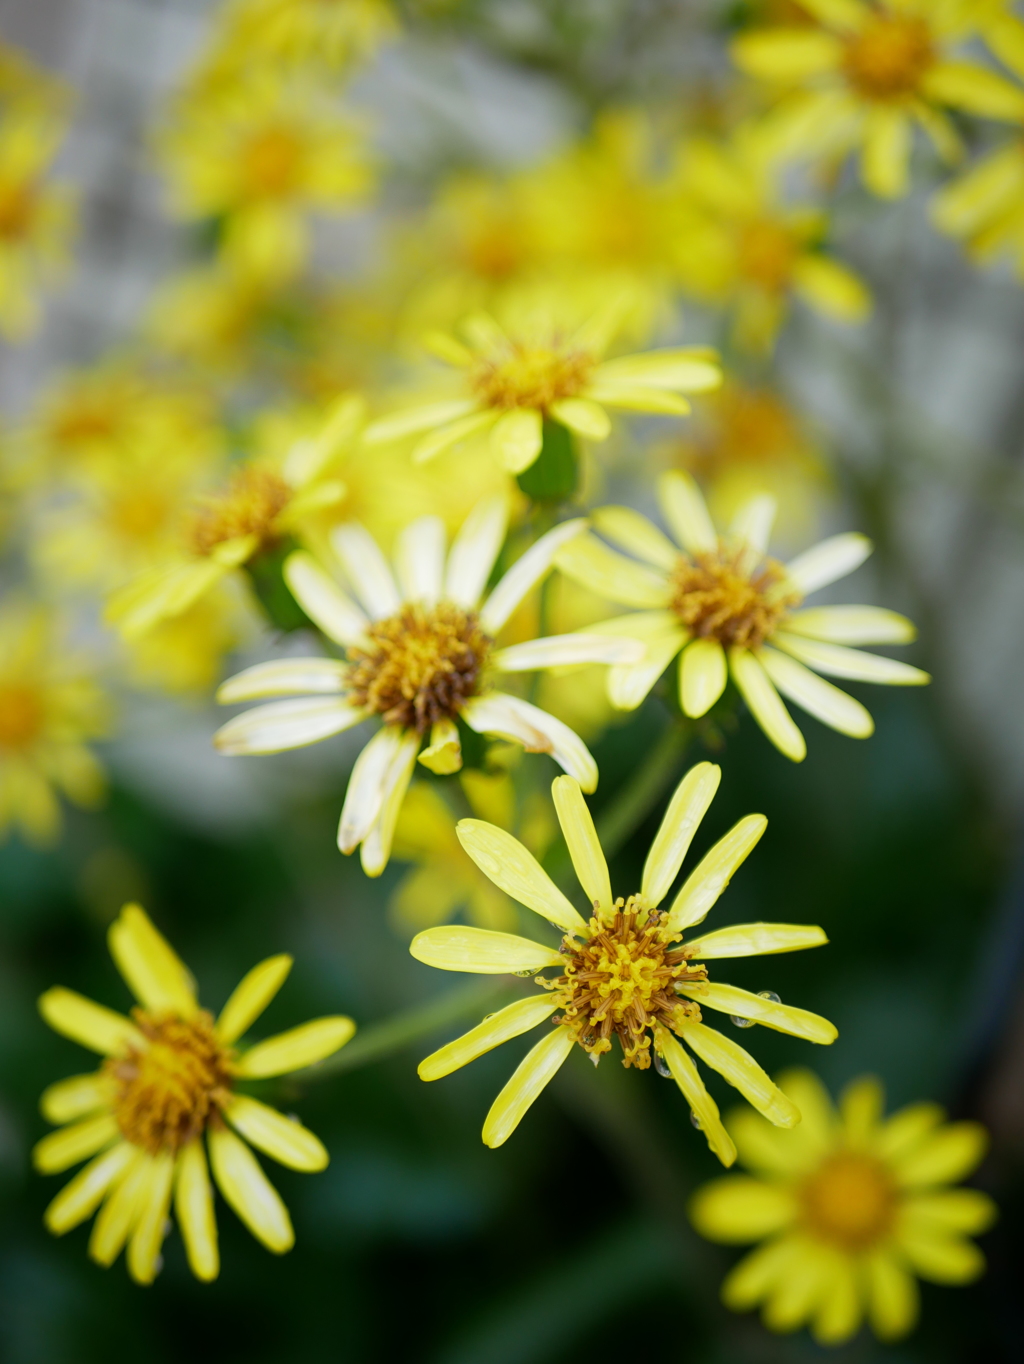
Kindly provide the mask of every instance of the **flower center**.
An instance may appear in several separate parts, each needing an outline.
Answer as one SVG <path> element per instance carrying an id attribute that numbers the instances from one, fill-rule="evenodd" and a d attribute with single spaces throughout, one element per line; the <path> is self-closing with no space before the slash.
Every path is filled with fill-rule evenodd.
<path id="1" fill-rule="evenodd" d="M 847 41 L 843 61 L 844 70 L 851 85 L 866 98 L 874 100 L 891 100 L 911 95 L 917 91 L 923 76 L 936 60 L 929 29 L 924 20 L 912 17 L 878 17 L 869 20 L 861 30 Z"/>
<path id="2" fill-rule="evenodd" d="M 267 128 L 255 135 L 244 149 L 242 157 L 242 176 L 249 193 L 255 197 L 273 197 L 287 195 L 295 188 L 303 152 L 302 144 L 293 132 L 285 128 Z"/>
<path id="3" fill-rule="evenodd" d="M 759 220 L 748 224 L 743 228 L 739 241 L 739 269 L 742 276 L 773 293 L 781 292 L 789 283 L 797 255 L 792 236 L 781 224 L 767 220 Z"/>
<path id="4" fill-rule="evenodd" d="M 671 608 L 694 637 L 717 640 L 725 646 L 757 648 L 773 633 L 783 616 L 803 599 L 798 593 L 773 591 L 786 577 L 783 566 L 771 558 L 764 558 L 753 573 L 747 572 L 741 562 L 746 550 L 742 549 L 730 557 L 720 549 L 716 552 L 681 557 L 671 579 Z"/>
<path id="5" fill-rule="evenodd" d="M 0 240 L 15 242 L 22 240 L 29 235 L 36 203 L 36 194 L 31 186 L 20 184 L 0 185 Z"/>
<path id="6" fill-rule="evenodd" d="M 470 372 L 469 383 L 486 406 L 502 409 L 523 408 L 546 410 L 557 400 L 577 396 L 586 385 L 595 362 L 588 352 L 512 342 L 501 353 L 479 359 Z"/>
<path id="7" fill-rule="evenodd" d="M 366 632 L 369 644 L 349 649 L 348 683 L 353 703 L 381 716 L 386 723 L 410 727 L 422 733 L 439 720 L 456 718 L 465 702 L 476 693 L 493 643 L 480 627 L 476 614 L 446 601 L 430 608 L 408 603 L 392 617 L 373 623 Z"/>
<path id="8" fill-rule="evenodd" d="M 83 395 L 67 405 L 54 422 L 52 433 L 52 440 L 60 446 L 73 448 L 101 441 L 109 441 L 115 439 L 119 433 L 119 418 L 111 403 L 102 398 Z"/>
<path id="9" fill-rule="evenodd" d="M 831 1157 L 804 1183 L 800 1191 L 805 1221 L 810 1230 L 822 1239 L 852 1251 L 867 1249 L 881 1239 L 890 1228 L 897 1204 L 896 1190 L 886 1169 L 880 1162 L 866 1155 L 843 1152 Z"/>
<path id="10" fill-rule="evenodd" d="M 276 537 L 273 523 L 292 497 L 291 489 L 279 475 L 264 468 L 247 468 L 238 472 L 228 490 L 218 497 L 209 499 L 195 517 L 191 528 L 190 539 L 193 550 L 200 555 L 209 555 L 219 544 L 242 536 L 255 535 L 261 544 L 271 543 Z"/>
<path id="11" fill-rule="evenodd" d="M 115 1085 L 114 1115 L 121 1132 L 128 1141 L 155 1154 L 166 1149 L 175 1150 L 198 1135 L 215 1115 L 216 1105 L 225 1097 L 232 1083 L 229 1053 L 217 1042 L 210 1013 L 201 1010 L 191 1021 L 174 1015 L 156 1015 L 135 1008 L 132 1018 L 150 1043 L 144 1050 L 131 1050 L 127 1056 L 109 1058 L 102 1068 Z"/>
<path id="12" fill-rule="evenodd" d="M 700 1018 L 698 1006 L 675 996 L 675 983 L 706 980 L 706 969 L 689 964 L 685 948 L 671 945 L 678 935 L 666 939 L 663 930 L 664 913 L 646 907 L 640 895 L 616 900 L 610 925 L 591 918 L 589 938 L 583 943 L 566 936 L 561 949 L 567 959 L 563 976 L 541 983 L 563 996 L 565 1011 L 552 1022 L 569 1028 L 580 1046 L 595 1059 L 612 1048 L 612 1034 L 617 1034 L 624 1054 L 623 1065 L 645 1069 L 650 1066 L 650 1029 L 656 1020 L 670 1027 L 679 1012 Z"/>
<path id="13" fill-rule="evenodd" d="M 0 684 L 0 748 L 15 749 L 25 749 L 39 735 L 44 723 L 44 708 L 37 689 L 22 683 Z"/>
<path id="14" fill-rule="evenodd" d="M 118 496 L 110 504 L 108 519 L 114 531 L 124 539 L 135 541 L 146 541 L 168 523 L 170 509 L 167 497 L 153 488 L 137 487 Z"/>

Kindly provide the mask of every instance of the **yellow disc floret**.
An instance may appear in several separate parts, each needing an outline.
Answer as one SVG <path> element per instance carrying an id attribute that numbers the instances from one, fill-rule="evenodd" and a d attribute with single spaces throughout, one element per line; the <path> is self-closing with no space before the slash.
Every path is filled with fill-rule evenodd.
<path id="1" fill-rule="evenodd" d="M 28 748 L 41 732 L 45 721 L 44 706 L 38 689 L 22 683 L 0 684 L 0 747 L 12 750 Z"/>
<path id="2" fill-rule="evenodd" d="M 693 636 L 717 641 L 726 646 L 757 648 L 772 634 L 785 614 L 801 601 L 799 593 L 777 590 L 787 577 L 783 566 L 771 558 L 764 558 L 753 572 L 748 572 L 743 561 L 746 550 L 732 554 L 720 551 L 681 558 L 671 577 L 671 608 Z"/>
<path id="3" fill-rule="evenodd" d="M 586 351 L 553 345 L 545 346 L 510 342 L 508 346 L 478 359 L 470 373 L 470 384 L 485 406 L 501 409 L 528 408 L 544 411 L 558 400 L 578 396 L 586 386 L 596 362 Z"/>
<path id="4" fill-rule="evenodd" d="M 292 490 L 280 476 L 270 469 L 250 467 L 239 472 L 226 492 L 218 497 L 209 499 L 194 518 L 190 536 L 193 550 L 200 555 L 209 555 L 222 542 L 249 535 L 255 535 L 262 546 L 276 539 L 274 522 L 291 499 Z"/>
<path id="5" fill-rule="evenodd" d="M 928 26 L 923 20 L 909 16 L 877 16 L 868 21 L 846 44 L 843 62 L 845 73 L 851 85 L 866 98 L 874 100 L 896 100 L 911 96 L 918 90 L 921 80 L 936 58 Z"/>
<path id="6" fill-rule="evenodd" d="M 889 1233 L 898 1204 L 898 1191 L 890 1173 L 880 1161 L 868 1155 L 841 1150 L 829 1158 L 804 1183 L 799 1192 L 806 1226 L 817 1237 L 848 1251 L 860 1251 L 877 1244 Z"/>

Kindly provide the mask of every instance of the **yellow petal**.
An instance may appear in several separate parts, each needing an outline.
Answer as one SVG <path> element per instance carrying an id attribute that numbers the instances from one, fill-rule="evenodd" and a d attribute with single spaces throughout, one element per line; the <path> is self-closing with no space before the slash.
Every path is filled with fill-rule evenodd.
<path id="1" fill-rule="evenodd" d="M 532 940 L 515 935 L 461 925 L 433 927 L 417 934 L 410 944 L 410 953 L 418 960 L 434 968 L 485 974 L 507 974 L 519 972 L 535 972 L 549 966 L 562 964 L 563 959 L 556 951 Z"/>
<path id="2" fill-rule="evenodd" d="M 430 744 L 419 753 L 418 760 L 422 765 L 437 775 L 447 775 L 459 771 L 462 766 L 462 754 L 457 726 L 450 720 L 442 720 L 434 723 L 431 729 Z"/>
<path id="3" fill-rule="evenodd" d="M 900 644 L 912 642 L 916 637 L 916 629 L 906 617 L 887 609 L 868 606 L 830 606 L 806 609 L 787 616 L 785 620 L 785 632 L 833 643 L 849 645 L 880 644 Z"/>
<path id="4" fill-rule="evenodd" d="M 301 1124 L 285 1116 L 273 1108 L 247 1096 L 234 1094 L 224 1107 L 225 1115 L 234 1128 L 255 1147 L 290 1168 L 313 1173 L 326 1168 L 329 1160 L 327 1151 L 318 1138 Z"/>
<path id="5" fill-rule="evenodd" d="M 704 715 L 720 697 L 725 688 L 727 680 L 727 666 L 725 653 L 721 644 L 716 640 L 694 639 L 683 651 L 680 669 L 680 703 L 684 713 L 691 718 L 698 718 Z"/>
<path id="6" fill-rule="evenodd" d="M 683 777 L 673 795 L 646 859 L 642 877 L 641 894 L 649 907 L 657 907 L 668 893 L 688 850 L 693 837 L 717 790 L 721 779 L 721 769 L 715 764 L 703 762 L 696 765 Z"/>
<path id="7" fill-rule="evenodd" d="M 900 661 L 864 652 L 860 650 L 792 635 L 780 629 L 773 637 L 773 643 L 816 671 L 843 678 L 886 685 L 926 685 L 931 679 L 928 673 Z"/>
<path id="8" fill-rule="evenodd" d="M 264 960 L 247 973 L 232 993 L 217 1019 L 216 1032 L 221 1043 L 231 1044 L 241 1037 L 266 1008 L 279 991 L 292 968 L 293 958 L 285 953 Z"/>
<path id="9" fill-rule="evenodd" d="M 145 1038 L 128 1018 L 63 987 L 53 987 L 39 998 L 39 1007 L 42 1017 L 55 1031 L 92 1050 L 105 1055 L 122 1054 L 130 1048 L 141 1050 L 147 1046 Z"/>
<path id="10" fill-rule="evenodd" d="M 231 677 L 218 688 L 216 698 L 219 703 L 228 704 L 263 698 L 307 693 L 322 694 L 339 694 L 344 692 L 347 675 L 347 665 L 340 660 L 316 657 L 278 659 L 252 666 Z"/>
<path id="11" fill-rule="evenodd" d="M 839 1106 L 846 1142 L 851 1148 L 869 1148 L 877 1134 L 880 1120 L 884 1110 L 884 1091 L 880 1082 L 875 1076 L 865 1076 L 848 1084 L 841 1093 Z"/>
<path id="12" fill-rule="evenodd" d="M 776 1076 L 777 1083 L 796 1104 L 802 1115 L 802 1123 L 789 1141 L 802 1143 L 804 1164 L 821 1156 L 836 1143 L 840 1136 L 841 1130 L 830 1094 L 816 1073 L 806 1067 L 793 1067 Z"/>
<path id="13" fill-rule="evenodd" d="M 625 385 L 686 392 L 706 392 L 719 388 L 723 379 L 717 353 L 706 348 L 691 348 L 681 347 L 662 349 L 617 357 L 598 366 L 593 375 L 594 386 Z"/>
<path id="14" fill-rule="evenodd" d="M 687 642 L 687 634 L 679 628 L 651 639 L 647 644 L 646 660 L 641 664 L 615 666 L 608 670 L 607 692 L 611 705 L 621 710 L 635 710 L 648 695 L 651 689 L 679 651 Z"/>
<path id="15" fill-rule="evenodd" d="M 219 1249 L 212 1188 L 201 1138 L 195 1138 L 183 1147 L 178 1156 L 175 1186 L 175 1211 L 192 1274 L 202 1281 L 212 1281 L 219 1274 Z"/>
<path id="16" fill-rule="evenodd" d="M 831 537 L 813 546 L 786 565 L 787 577 L 796 589 L 806 596 L 854 571 L 873 552 L 872 542 L 862 534 L 850 532 Z M 831 613 L 839 608 L 820 608 Z"/>
<path id="17" fill-rule="evenodd" d="M 558 1006 L 558 999 L 549 993 L 516 1001 L 487 1018 L 477 1026 L 425 1058 L 418 1067 L 418 1076 L 425 1081 L 431 1081 L 444 1077 L 506 1041 L 522 1034 L 544 1021 Z"/>
<path id="18" fill-rule="evenodd" d="M 924 1138 L 945 1119 L 945 1112 L 939 1105 L 931 1103 L 919 1103 L 905 1107 L 886 1120 L 872 1145 L 877 1155 L 890 1161 L 900 1158 L 921 1144 Z"/>
<path id="19" fill-rule="evenodd" d="M 781 1185 L 768 1183 L 745 1176 L 731 1175 L 710 1181 L 699 1189 L 689 1204 L 689 1216 L 697 1231 L 707 1239 L 728 1244 L 741 1244 L 759 1240 L 780 1231 L 792 1223 L 798 1212 L 796 1200 L 790 1191 Z"/>
<path id="20" fill-rule="evenodd" d="M 775 650 L 766 647 L 758 650 L 756 656 L 770 679 L 780 692 L 823 723 L 851 737 L 868 738 L 874 731 L 874 723 L 870 714 L 861 703 L 840 689 L 825 681 L 795 659 Z"/>
<path id="21" fill-rule="evenodd" d="M 998 1209 L 994 1201 L 981 1191 L 969 1188 L 960 1188 L 912 1195 L 904 1198 L 900 1210 L 900 1222 L 905 1227 L 914 1227 L 921 1235 L 960 1233 L 966 1235 L 979 1235 L 988 1230 L 997 1220 Z"/>
<path id="22" fill-rule="evenodd" d="M 696 960 L 782 953 L 823 945 L 829 941 L 822 929 L 816 926 L 767 923 L 759 922 L 733 926 L 713 932 L 687 943 L 688 954 Z"/>
<path id="23" fill-rule="evenodd" d="M 886 1250 L 873 1251 L 865 1258 L 864 1267 L 868 1293 L 868 1316 L 875 1334 L 883 1341 L 893 1341 L 903 1337 L 913 1328 L 919 1313 L 919 1298 L 916 1282 L 894 1255 Z"/>
<path id="24" fill-rule="evenodd" d="M 972 1241 L 953 1235 L 942 1235 L 933 1227 L 902 1226 L 898 1228 L 896 1240 L 901 1252 L 920 1278 L 940 1284 L 966 1284 L 981 1276 L 985 1269 L 985 1257 Z"/>
<path id="25" fill-rule="evenodd" d="M 699 1122 L 711 1150 L 726 1167 L 731 1166 L 736 1158 L 736 1147 L 722 1124 L 716 1103 L 708 1093 L 693 1062 L 673 1035 L 660 1025 L 655 1025 L 655 1045 L 667 1064 L 672 1076 Z"/>
<path id="26" fill-rule="evenodd" d="M 690 402 L 682 395 L 659 388 L 646 386 L 638 382 L 634 384 L 609 380 L 601 382 L 594 381 L 586 390 L 588 397 L 596 404 L 617 409 L 655 414 L 685 416 L 693 410 Z"/>
<path id="27" fill-rule="evenodd" d="M 922 90 L 931 99 L 980 117 L 1018 122 L 1024 122 L 1024 91 L 1001 75 L 969 62 L 940 61 L 931 66 L 922 77 Z"/>
<path id="28" fill-rule="evenodd" d="M 558 551 L 555 561 L 560 570 L 596 594 L 624 605 L 639 607 L 667 607 L 670 595 L 667 578 L 653 570 L 613 551 L 592 535 L 578 535 Z"/>
<path id="29" fill-rule="evenodd" d="M 706 982 L 698 993 L 696 987 L 687 987 L 680 990 L 702 1006 L 732 1015 L 752 1019 L 764 1026 L 823 1045 L 832 1044 L 838 1035 L 836 1028 L 827 1019 L 805 1010 L 774 1002 L 759 995 L 728 985 L 715 982 Z"/>
<path id="30" fill-rule="evenodd" d="M 709 851 L 687 879 L 672 904 L 665 927 L 672 932 L 678 932 L 702 922 L 728 885 L 735 872 L 759 841 L 767 826 L 767 819 L 758 813 L 743 818 L 720 840 Z"/>
<path id="31" fill-rule="evenodd" d="M 945 1126 L 927 1137 L 923 1141 L 892 1161 L 897 1180 L 903 1188 L 922 1188 L 930 1185 L 956 1182 L 970 1174 L 980 1162 L 988 1146 L 987 1132 L 980 1124 L 973 1122 L 957 1122 Z"/>
<path id="32" fill-rule="evenodd" d="M 596 529 L 614 543 L 655 567 L 671 573 L 679 560 L 678 551 L 661 531 L 646 517 L 629 507 L 605 506 L 592 512 L 592 520 Z"/>
<path id="33" fill-rule="evenodd" d="M 93 1214 L 111 1187 L 123 1173 L 132 1158 L 134 1148 L 123 1141 L 94 1158 L 60 1191 L 48 1206 L 44 1215 L 44 1223 L 52 1234 L 61 1235 L 78 1225 Z"/>
<path id="34" fill-rule="evenodd" d="M 41 1173 L 47 1174 L 58 1173 L 87 1158 L 119 1138 L 120 1132 L 114 1117 L 109 1113 L 104 1113 L 63 1128 L 44 1137 L 34 1146 L 32 1154 L 34 1167 Z"/>
<path id="35" fill-rule="evenodd" d="M 568 776 L 560 776 L 552 782 L 552 795 L 557 815 L 577 877 L 589 901 L 597 911 L 611 912 L 612 894 L 608 869 L 593 820 L 578 783 Z"/>
<path id="36" fill-rule="evenodd" d="M 827 316 L 849 323 L 863 321 L 871 313 L 872 301 L 870 292 L 855 273 L 829 257 L 816 253 L 802 256 L 794 265 L 793 278 L 795 290 L 813 307 Z"/>
<path id="37" fill-rule="evenodd" d="M 110 1087 L 102 1072 L 94 1072 L 89 1074 L 73 1076 L 49 1086 L 40 1098 L 40 1112 L 52 1124 L 63 1124 L 107 1106 L 110 1098 Z"/>
<path id="38" fill-rule="evenodd" d="M 131 1235 L 127 1253 L 127 1266 L 132 1278 L 140 1284 L 150 1284 L 158 1271 L 160 1252 L 166 1231 L 171 1198 L 175 1159 L 171 1152 L 162 1152 L 151 1160 L 139 1190 L 137 1220 Z"/>
<path id="39" fill-rule="evenodd" d="M 551 404 L 550 413 L 553 419 L 577 434 L 592 440 L 603 441 L 608 437 L 611 429 L 610 419 L 604 409 L 599 403 L 588 398 L 563 398 Z"/>
<path id="40" fill-rule="evenodd" d="M 138 904 L 127 904 L 108 931 L 108 944 L 115 963 L 132 992 L 143 1007 L 154 1012 L 170 1012 L 189 1019 L 198 1008 L 190 973 Z"/>
<path id="41" fill-rule="evenodd" d="M 844 51 L 842 43 L 834 36 L 812 27 L 778 27 L 744 32 L 730 44 L 730 55 L 738 67 L 747 74 L 766 80 L 797 83 L 814 76 L 840 68 Z"/>
<path id="42" fill-rule="evenodd" d="M 756 721 L 770 741 L 786 756 L 797 763 L 806 757 L 806 744 L 800 731 L 793 721 L 774 686 L 755 656 L 748 650 L 735 647 L 729 650 L 730 671 L 736 684 Z"/>
<path id="43" fill-rule="evenodd" d="M 863 1314 L 861 1279 L 859 1268 L 848 1255 L 838 1254 L 832 1257 L 827 1288 L 811 1325 L 812 1334 L 817 1342 L 824 1345 L 838 1345 L 852 1338 L 859 1328 Z"/>
<path id="44" fill-rule="evenodd" d="M 238 1059 L 235 1068 L 237 1074 L 249 1078 L 264 1078 L 289 1073 L 314 1064 L 332 1055 L 349 1041 L 356 1029 L 353 1019 L 343 1016 L 327 1016 L 310 1022 L 267 1039 L 255 1045 Z"/>
<path id="45" fill-rule="evenodd" d="M 912 138 L 912 127 L 908 114 L 897 104 L 875 104 L 869 111 L 865 127 L 865 141 L 861 159 L 861 174 L 866 188 L 880 197 L 893 199 L 903 196 L 909 187 L 909 166 Z"/>
<path id="46" fill-rule="evenodd" d="M 658 493 L 663 512 L 679 544 L 690 554 L 712 552 L 717 548 L 718 538 L 702 495 L 694 479 L 683 471 L 671 471 L 662 475 L 658 483 Z"/>
<path id="47" fill-rule="evenodd" d="M 744 1096 L 753 1107 L 777 1127 L 790 1128 L 798 1123 L 801 1116 L 797 1107 L 770 1079 L 768 1075 L 739 1044 L 715 1030 L 691 1019 L 680 1018 L 676 1026 L 681 1037 L 698 1057 L 719 1073 Z"/>
<path id="48" fill-rule="evenodd" d="M 435 428 L 463 417 L 474 410 L 475 402 L 471 399 L 441 401 L 417 406 L 376 420 L 368 425 L 363 433 L 363 441 L 369 445 L 388 443 L 406 436 Z"/>
<path id="49" fill-rule="evenodd" d="M 209 1129 L 208 1140 L 213 1177 L 225 1200 L 256 1238 L 274 1253 L 285 1253 L 294 1245 L 294 1234 L 288 1211 L 276 1190 L 270 1183 L 249 1147 L 227 1128 Z"/>
<path id="50" fill-rule="evenodd" d="M 584 920 L 527 849 L 509 833 L 481 820 L 463 819 L 457 824 L 457 834 L 461 845 L 480 870 L 504 892 L 566 932 L 582 932 L 587 927 Z"/>
<path id="51" fill-rule="evenodd" d="M 229 720 L 217 730 L 213 737 L 214 746 L 222 753 L 232 756 L 273 754 L 317 743 L 352 728 L 367 718 L 367 712 L 352 706 L 346 697 L 304 697 L 271 702 L 243 712 Z"/>
<path id="52" fill-rule="evenodd" d="M 483 1143 L 492 1148 L 502 1145 L 512 1134 L 528 1110 L 564 1062 L 575 1044 L 573 1036 L 568 1028 L 556 1027 L 531 1049 L 496 1098 L 487 1115 L 482 1132 Z"/>
<path id="53" fill-rule="evenodd" d="M 429 432 L 420 438 L 413 448 L 411 455 L 412 461 L 417 464 L 425 463 L 472 435 L 493 426 L 496 420 L 496 413 L 491 410 L 473 412 L 457 420 Z"/>
<path id="54" fill-rule="evenodd" d="M 141 1208 L 141 1199 L 152 1163 L 152 1157 L 140 1147 L 130 1147 L 130 1156 L 93 1224 L 88 1247 L 90 1258 L 108 1268 L 120 1253 L 135 1225 Z"/>
<path id="55" fill-rule="evenodd" d="M 769 1330 L 784 1332 L 795 1330 L 814 1316 L 826 1297 L 837 1252 L 828 1247 L 805 1240 L 801 1254 L 795 1255 L 787 1273 L 779 1279 L 767 1296 L 763 1314 L 764 1323 Z"/>
<path id="56" fill-rule="evenodd" d="M 727 1276 L 722 1285 L 722 1300 L 732 1311 L 743 1312 L 757 1305 L 778 1283 L 784 1279 L 806 1254 L 806 1242 L 793 1236 L 784 1235 L 778 1239 L 767 1242 L 742 1259 Z"/>

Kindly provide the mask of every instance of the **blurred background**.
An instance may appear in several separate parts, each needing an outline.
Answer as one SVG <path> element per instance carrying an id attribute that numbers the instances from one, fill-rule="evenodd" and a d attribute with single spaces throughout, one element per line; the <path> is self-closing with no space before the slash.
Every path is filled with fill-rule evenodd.
<path id="1" fill-rule="evenodd" d="M 664 145 L 720 130 L 751 95 L 735 89 L 725 42 L 751 12 L 705 0 L 410 0 L 395 11 L 366 3 L 361 38 L 322 80 L 364 138 L 376 188 L 313 202 L 301 271 L 242 287 L 214 251 L 209 213 L 187 208 L 182 165 L 215 134 L 186 103 L 213 68 L 222 7 L 199 0 L 2 0 L 0 40 L 60 82 L 61 131 L 44 174 L 76 203 L 63 267 L 40 287 L 39 319 L 0 338 L 0 513 L 5 597 L 46 601 L 112 702 L 95 749 L 108 775 L 106 796 L 65 806 L 59 839 L 12 830 L 0 853 L 0 1355 L 19 1364 L 202 1360 L 422 1360 L 437 1364 L 541 1364 L 581 1353 L 735 1364 L 808 1360 L 1013 1361 L 1021 1357 L 1020 1235 L 1024 1216 L 1024 722 L 1024 294 L 1008 263 L 979 264 L 929 222 L 942 167 L 919 150 L 912 192 L 894 203 L 871 198 L 848 169 L 810 188 L 829 202 L 828 246 L 872 292 L 871 317 L 848 326 L 795 301 L 773 337 L 746 344 L 723 291 L 651 284 L 668 209 L 637 189 Z M 834 529 L 866 531 L 877 553 L 833 599 L 884 602 L 919 623 L 912 660 L 935 675 L 931 688 L 865 688 L 878 731 L 864 744 L 810 725 L 808 759 L 794 768 L 745 715 L 691 730 L 645 819 L 613 858 L 613 886 L 634 887 L 672 779 L 704 755 L 723 763 L 722 790 L 694 845 L 698 856 L 743 813 L 764 811 L 770 831 L 728 892 L 723 921 L 820 922 L 833 945 L 809 956 L 737 963 L 732 980 L 830 1016 L 841 1040 L 827 1051 L 761 1029 L 757 1057 L 768 1070 L 812 1063 L 833 1091 L 860 1073 L 881 1075 L 891 1107 L 928 1097 L 989 1126 L 993 1146 L 976 1182 L 999 1201 L 1001 1220 L 982 1240 L 990 1270 L 971 1288 L 924 1288 L 921 1326 L 905 1343 L 884 1347 L 867 1335 L 828 1353 L 803 1334 L 779 1338 L 719 1305 L 719 1284 L 735 1253 L 699 1239 L 685 1215 L 691 1190 L 718 1170 L 670 1084 L 573 1056 L 508 1146 L 486 1150 L 478 1126 L 525 1038 L 433 1086 L 416 1079 L 415 1062 L 465 1025 L 428 1009 L 454 987 L 407 955 L 413 924 L 396 895 L 410 864 L 398 856 L 376 882 L 335 850 L 336 819 L 357 745 L 348 735 L 279 758 L 228 760 L 212 752 L 214 683 L 241 664 L 302 646 L 227 592 L 221 615 L 189 638 L 181 677 L 161 653 L 131 654 L 101 625 L 99 601 L 110 585 L 82 545 L 90 498 L 55 474 L 44 488 L 34 473 L 71 438 L 56 415 L 81 376 L 129 376 L 141 415 L 172 394 L 185 442 L 214 451 L 278 447 L 343 389 L 396 385 L 425 321 L 456 317 L 516 266 L 499 253 L 522 243 L 504 187 L 520 176 L 550 190 L 545 228 L 583 221 L 588 230 L 549 250 L 634 278 L 638 337 L 723 345 L 732 394 L 698 401 L 691 423 L 636 422 L 589 471 L 588 497 L 652 507 L 646 468 L 691 467 L 723 509 L 757 483 L 781 496 L 780 547 L 793 550 Z M 83 1067 L 80 1050 L 45 1029 L 34 1001 L 56 982 L 123 1009 L 129 1000 L 105 950 L 105 929 L 125 899 L 140 899 L 190 966 L 214 1009 L 255 960 L 286 950 L 297 966 L 266 1018 L 268 1033 L 322 1013 L 349 1012 L 373 1045 L 343 1053 L 313 1081 L 280 1081 L 274 1098 L 324 1138 L 332 1164 L 316 1179 L 274 1170 L 296 1224 L 297 1247 L 278 1260 L 222 1215 L 223 1273 L 212 1287 L 192 1280 L 176 1234 L 151 1289 L 86 1259 L 84 1227 L 55 1241 L 40 1220 L 56 1184 L 30 1172 L 41 1088 Z M 608 717 L 583 680 L 560 703 L 588 737 L 602 772 L 596 814 L 630 781 L 638 746 L 657 744 L 670 715 L 662 694 L 633 716 Z M 387 533 L 407 489 L 400 466 L 344 474 L 364 515 Z M 455 465 L 428 495 L 456 522 L 484 488 Z M 984 123 L 961 129 L 975 155 L 1007 130 Z M 566 628 L 607 611 L 566 593 Z M 408 1014 L 422 1033 L 406 1046 L 390 1020 Z M 488 1000 L 470 985 L 464 1017 L 479 1018 Z M 538 790 L 558 769 L 536 757 Z M 755 15 L 773 18 L 794 7 L 765 2 Z M 174 141 L 193 116 L 192 151 Z"/>

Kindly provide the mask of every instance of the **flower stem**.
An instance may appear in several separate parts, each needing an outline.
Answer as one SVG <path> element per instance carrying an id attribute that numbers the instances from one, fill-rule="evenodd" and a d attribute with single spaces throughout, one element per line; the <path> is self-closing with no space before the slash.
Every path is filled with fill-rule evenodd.
<path id="1" fill-rule="evenodd" d="M 637 768 L 618 794 L 596 818 L 596 827 L 605 856 L 613 856 L 624 844 L 652 810 L 673 777 L 687 747 L 691 728 L 684 720 L 678 719 L 666 726 L 666 732 L 651 747 L 645 761 Z"/>

